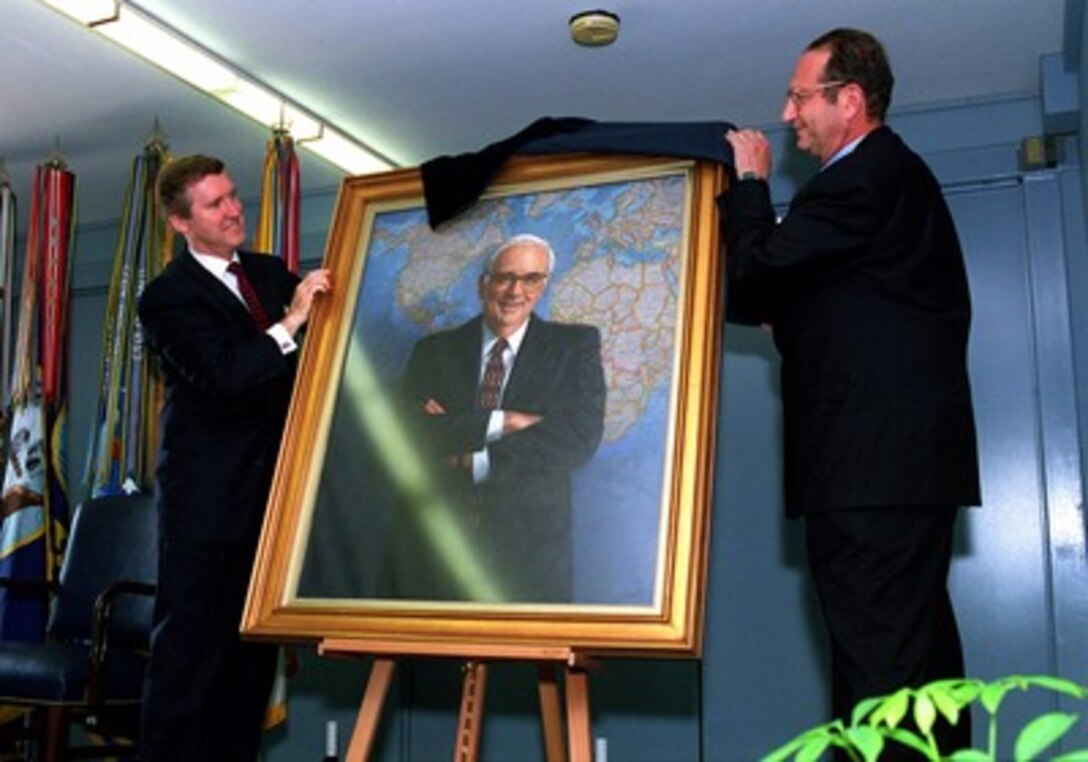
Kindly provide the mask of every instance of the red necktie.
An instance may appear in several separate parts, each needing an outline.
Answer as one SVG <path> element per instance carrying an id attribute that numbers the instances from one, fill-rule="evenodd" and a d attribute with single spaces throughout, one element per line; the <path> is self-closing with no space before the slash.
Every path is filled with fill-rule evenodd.
<path id="1" fill-rule="evenodd" d="M 480 390 L 480 405 L 482 409 L 493 410 L 499 408 L 502 384 L 505 376 L 505 369 L 503 359 L 503 354 L 507 346 L 507 340 L 500 338 L 494 342 L 489 353 Z"/>
<path id="2" fill-rule="evenodd" d="M 228 271 L 235 275 L 239 290 L 258 330 L 264 331 L 272 324 L 259 299 L 252 283 L 248 278 L 240 263 L 233 261 L 228 266 Z"/>

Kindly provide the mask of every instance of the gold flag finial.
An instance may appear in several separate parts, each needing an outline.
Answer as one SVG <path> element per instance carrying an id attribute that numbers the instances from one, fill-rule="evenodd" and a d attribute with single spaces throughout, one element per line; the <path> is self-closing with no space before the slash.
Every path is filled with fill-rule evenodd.
<path id="1" fill-rule="evenodd" d="M 145 142 L 145 148 L 165 151 L 168 146 L 168 137 L 160 122 L 158 116 L 155 116 L 152 127 Z"/>
<path id="2" fill-rule="evenodd" d="M 55 137 L 53 150 L 45 161 L 45 166 L 52 169 L 67 169 L 67 160 L 61 148 L 61 143 L 59 135 Z"/>

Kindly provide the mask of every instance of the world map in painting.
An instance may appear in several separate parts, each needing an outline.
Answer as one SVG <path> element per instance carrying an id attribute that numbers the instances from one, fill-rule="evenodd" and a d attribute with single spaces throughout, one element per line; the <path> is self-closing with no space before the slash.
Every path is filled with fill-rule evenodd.
<path id="1" fill-rule="evenodd" d="M 430 228 L 422 205 L 376 212 L 366 248 L 353 332 L 376 375 L 392 385 L 400 378 L 414 341 L 437 330 L 454 327 L 480 313 L 477 282 L 486 254 L 515 234 L 532 233 L 548 240 L 557 254 L 556 267 L 536 311 L 551 321 L 592 324 L 600 330 L 607 391 L 605 434 L 596 456 L 574 477 L 577 543 L 598 543 L 584 554 L 596 568 L 581 577 L 579 599 L 650 603 L 655 583 L 651 575 L 659 544 L 663 472 L 667 458 L 669 413 L 682 273 L 688 176 L 681 170 L 654 176 L 486 198 L 436 231 Z M 594 590 L 595 579 L 621 579 L 625 590 Z M 623 553 L 604 553 L 599 545 L 603 530 Z M 585 495 L 588 509 L 579 511 L 579 492 Z"/>

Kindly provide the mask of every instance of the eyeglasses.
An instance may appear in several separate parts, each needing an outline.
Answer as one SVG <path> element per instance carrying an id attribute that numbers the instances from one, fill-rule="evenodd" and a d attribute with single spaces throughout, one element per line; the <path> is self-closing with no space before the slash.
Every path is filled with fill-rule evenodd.
<path id="1" fill-rule="evenodd" d="M 489 283 L 493 284 L 501 288 L 508 288 L 519 282 L 527 289 L 534 289 L 540 287 L 548 277 L 548 274 L 543 272 L 532 272 L 521 275 L 510 272 L 498 272 L 496 273 L 489 273 L 485 276 Z"/>
<path id="2" fill-rule="evenodd" d="M 820 84 L 814 87 L 802 89 L 789 89 L 786 93 L 786 98 L 798 109 L 808 100 L 818 93 L 832 89 L 837 89 L 849 83 L 845 81 L 833 81 Z"/>

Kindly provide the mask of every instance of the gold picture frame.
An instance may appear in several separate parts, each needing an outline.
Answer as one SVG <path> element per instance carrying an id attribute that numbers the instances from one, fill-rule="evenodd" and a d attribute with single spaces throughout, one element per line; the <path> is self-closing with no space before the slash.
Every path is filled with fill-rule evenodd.
<path id="1" fill-rule="evenodd" d="M 421 643 L 563 647 L 601 654 L 698 655 L 701 651 L 722 332 L 724 274 L 715 203 L 725 181 L 722 166 L 708 162 L 595 154 L 514 158 L 470 210 L 433 231 L 426 223 L 422 178 L 417 168 L 349 178 L 341 186 L 325 257 L 335 288 L 317 307 L 307 334 L 244 616 L 243 630 L 248 636 L 281 640 L 342 640 L 402 643 L 409 654 Z M 599 328 L 608 397 L 604 441 L 590 462 L 575 476 L 573 548 L 576 584 L 569 603 L 467 597 L 463 600 L 405 599 L 385 592 L 380 571 L 403 479 L 389 473 L 413 458 L 393 403 L 398 374 L 414 340 L 480 310 L 475 291 L 480 262 L 501 240 L 526 231 L 551 240 L 558 262 L 543 309 Z"/>

